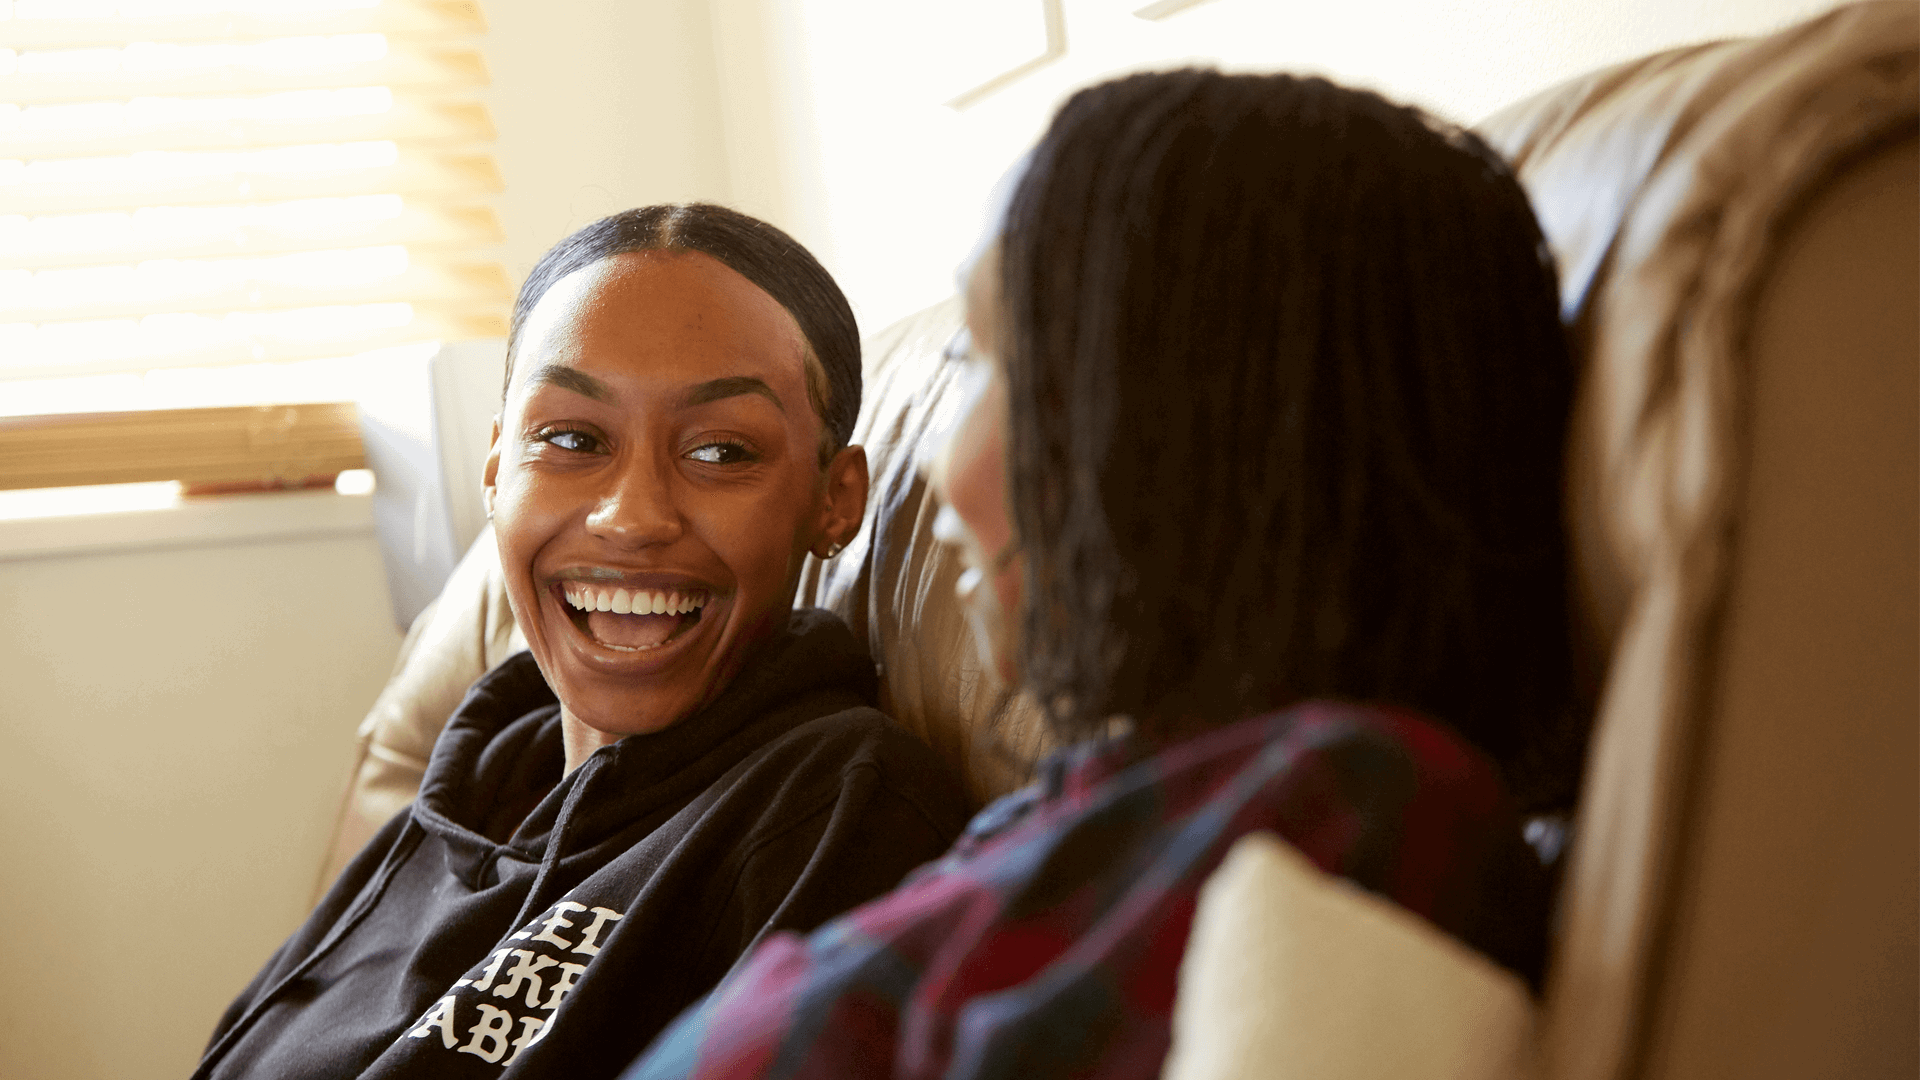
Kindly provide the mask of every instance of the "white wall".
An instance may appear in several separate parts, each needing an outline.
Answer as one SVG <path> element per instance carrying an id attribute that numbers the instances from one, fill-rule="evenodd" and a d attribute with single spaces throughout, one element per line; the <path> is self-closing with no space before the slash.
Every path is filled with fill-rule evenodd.
<path id="1" fill-rule="evenodd" d="M 972 243 L 984 194 L 1072 90 L 1118 71 L 1193 62 L 1327 74 L 1467 123 L 1582 71 L 1676 45 L 1769 31 L 1836 6 L 1829 0 L 1357 0 L 1348 3 L 1284 4 L 1268 0 L 1201 0 L 1156 20 L 1135 16 L 1148 0 L 634 0 L 623 2 L 490 0 L 490 94 L 506 191 L 498 202 L 507 237 L 504 264 L 517 282 L 551 243 L 600 215 L 658 200 L 706 199 L 728 203 L 789 229 L 836 273 L 867 333 L 950 293 L 952 267 Z M 1048 8 L 1056 11 L 1061 53 L 957 110 L 944 102 L 1046 51 Z"/>
<path id="2" fill-rule="evenodd" d="M 516 285 L 547 248 L 573 230 L 610 213 L 655 202 L 730 199 L 708 8 L 704 0 L 485 0 L 490 27 L 486 46 L 492 81 L 487 100 L 498 131 L 497 155 L 506 189 L 496 201 L 507 237 L 503 262 Z"/>
<path id="3" fill-rule="evenodd" d="M 397 646 L 366 498 L 322 493 L 238 497 L 182 508 L 58 521 L 0 522 L 0 846 L 0 1075 L 37 1080 L 187 1076 L 221 1010 L 307 910 L 331 819 L 345 778 L 355 726 L 388 674 Z"/>
<path id="4" fill-rule="evenodd" d="M 971 245 L 982 200 L 999 173 L 1038 137 L 1052 111 L 1069 92 L 1115 71 L 1201 61 L 1242 68 L 1314 72 L 1375 89 L 1459 122 L 1472 122 L 1513 101 L 1588 70 L 1679 44 L 1769 31 L 1835 6 L 1833 0 L 1353 0 L 1341 3 L 1278 3 L 1273 0 L 1206 0 L 1154 21 L 1134 15 L 1148 0 L 1057 0 L 1065 52 L 960 110 L 942 103 L 1045 49 L 1047 0 L 970 0 L 965 4 L 862 0 L 727 0 L 717 7 L 736 26 L 757 10 L 763 22 L 786 28 L 771 37 L 780 110 L 771 127 L 812 137 L 769 141 L 765 154 L 787 159 L 788 201 L 766 203 L 836 272 L 869 333 L 952 292 L 952 267 Z M 753 86 L 727 84 L 723 95 L 753 94 Z M 751 111 L 728 100 L 728 115 Z"/>

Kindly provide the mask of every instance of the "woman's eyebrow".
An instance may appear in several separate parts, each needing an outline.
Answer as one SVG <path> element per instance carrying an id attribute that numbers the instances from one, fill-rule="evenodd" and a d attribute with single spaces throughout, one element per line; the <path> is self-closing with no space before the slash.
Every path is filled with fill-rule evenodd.
<path id="1" fill-rule="evenodd" d="M 528 377 L 528 385 L 549 384 L 574 392 L 598 401 L 610 403 L 614 400 L 614 393 L 605 383 L 577 369 L 560 364 L 549 363 L 541 366 L 532 371 Z"/>
<path id="2" fill-rule="evenodd" d="M 688 408 L 743 394 L 756 394 L 769 400 L 784 413 L 784 404 L 768 384 L 758 377 L 744 376 L 735 376 L 710 380 L 693 386 L 686 394 L 684 403 Z"/>

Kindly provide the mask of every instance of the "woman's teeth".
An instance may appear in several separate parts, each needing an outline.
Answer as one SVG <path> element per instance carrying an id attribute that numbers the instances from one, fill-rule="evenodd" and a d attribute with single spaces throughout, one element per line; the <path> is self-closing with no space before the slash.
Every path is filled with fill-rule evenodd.
<path id="1" fill-rule="evenodd" d="M 613 589 L 596 589 L 583 586 L 569 586 L 564 589 L 565 600 L 575 608 L 587 612 L 604 611 L 620 614 L 658 614 L 681 615 L 704 606 L 708 597 L 702 592 L 690 592 Z"/>

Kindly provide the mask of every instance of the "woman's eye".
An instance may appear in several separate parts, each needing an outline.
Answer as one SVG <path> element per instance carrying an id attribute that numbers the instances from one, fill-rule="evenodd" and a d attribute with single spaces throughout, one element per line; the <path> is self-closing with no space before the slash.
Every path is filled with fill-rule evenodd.
<path id="1" fill-rule="evenodd" d="M 598 440 L 590 434 L 575 430 L 558 430 L 541 434 L 539 439 L 563 450 L 578 452 L 593 452 L 598 446 Z"/>
<path id="2" fill-rule="evenodd" d="M 753 458 L 748 450 L 740 444 L 728 442 L 717 442 L 698 446 L 687 455 L 694 460 L 714 464 L 730 464 L 748 461 Z"/>

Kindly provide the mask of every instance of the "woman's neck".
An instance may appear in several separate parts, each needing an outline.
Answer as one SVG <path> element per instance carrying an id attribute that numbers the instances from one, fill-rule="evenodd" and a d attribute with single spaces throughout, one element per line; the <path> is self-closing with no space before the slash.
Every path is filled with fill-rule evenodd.
<path id="1" fill-rule="evenodd" d="M 600 748 L 618 742 L 623 736 L 598 730 L 572 715 L 563 703 L 561 711 L 562 730 L 565 759 L 563 777 L 569 775 L 593 753 Z"/>

